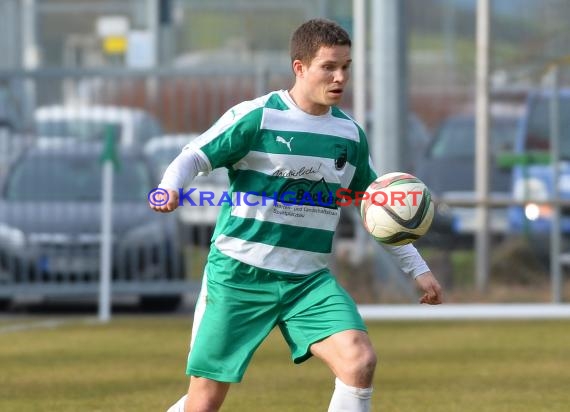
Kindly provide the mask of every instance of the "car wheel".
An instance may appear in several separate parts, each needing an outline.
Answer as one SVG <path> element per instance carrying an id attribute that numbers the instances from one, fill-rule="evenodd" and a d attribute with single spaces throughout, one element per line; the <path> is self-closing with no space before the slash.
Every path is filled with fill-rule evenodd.
<path id="1" fill-rule="evenodd" d="M 162 295 L 160 296 L 140 296 L 140 306 L 144 311 L 163 312 L 174 311 L 178 309 L 182 301 L 182 295 Z"/>
<path id="2" fill-rule="evenodd" d="M 12 303 L 12 299 L 8 298 L 0 298 L 0 311 L 5 311 L 9 309 Z"/>

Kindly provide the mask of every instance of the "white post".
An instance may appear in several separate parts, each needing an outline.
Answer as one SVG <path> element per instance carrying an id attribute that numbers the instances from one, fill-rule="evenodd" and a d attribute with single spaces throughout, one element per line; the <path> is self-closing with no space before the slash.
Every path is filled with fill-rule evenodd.
<path id="1" fill-rule="evenodd" d="M 401 171 L 404 150 L 406 121 L 408 108 L 406 102 L 408 92 L 405 60 L 406 52 L 404 8 L 403 3 L 398 0 L 371 1 L 372 37 L 372 50 L 371 54 L 372 62 L 372 92 L 373 134 L 370 143 L 372 158 L 379 174 L 397 171 Z"/>
<path id="2" fill-rule="evenodd" d="M 353 103 L 355 120 L 364 127 L 367 133 L 370 131 L 366 129 L 366 110 L 367 98 L 366 75 L 366 67 L 367 63 L 366 56 L 366 0 L 353 0 L 353 26 L 354 30 L 353 39 L 353 48 L 354 52 L 353 61 Z"/>
<path id="3" fill-rule="evenodd" d="M 36 0 L 24 0 L 21 4 L 22 13 L 21 17 L 22 57 L 21 64 L 25 71 L 31 71 L 36 69 L 39 65 L 40 58 L 37 40 L 37 7 Z M 29 125 L 33 120 L 33 113 L 36 107 L 36 89 L 35 76 L 26 76 L 23 84 L 25 108 L 23 113 L 25 114 L 24 122 Z"/>
<path id="4" fill-rule="evenodd" d="M 112 248 L 113 236 L 112 225 L 113 227 L 112 214 L 113 192 L 114 156 L 113 137 L 111 134 L 107 139 L 102 160 L 102 196 L 101 219 L 101 235 L 100 258 L 100 277 L 99 300 L 99 322 L 106 322 L 110 321 L 111 315 L 111 285 L 112 263 Z"/>
<path id="5" fill-rule="evenodd" d="M 372 131 L 369 141 L 370 151 L 377 173 L 381 175 L 390 172 L 401 171 L 406 136 L 405 132 L 408 108 L 406 104 L 408 91 L 406 62 L 407 46 L 405 39 L 405 33 L 404 2 L 399 0 L 382 0 L 380 1 L 371 1 L 371 71 Z M 376 247 L 375 252 L 375 270 L 377 274 L 382 274 L 400 287 L 412 300 L 416 300 L 416 293 L 413 284 L 407 281 L 391 256 L 382 247 Z"/>
<path id="6" fill-rule="evenodd" d="M 476 254 L 476 277 L 475 281 L 478 292 L 485 292 L 488 282 L 490 241 L 489 218 L 489 207 L 483 203 L 489 196 L 489 156 L 490 152 L 489 145 L 489 107 L 490 33 L 490 0 L 478 0 L 477 7 L 477 31 L 476 36 L 477 40 L 476 55 L 476 156 L 475 183 L 477 204 L 476 213 L 478 225 L 475 242 Z"/>
<path id="7" fill-rule="evenodd" d="M 152 60 L 153 64 L 152 67 L 155 67 L 160 60 L 160 49 L 159 28 L 159 0 L 147 0 L 147 29 L 151 34 L 151 38 Z"/>
<path id="8" fill-rule="evenodd" d="M 353 0 L 353 26 L 354 30 L 353 37 L 353 76 L 354 80 L 353 85 L 353 104 L 355 120 L 369 133 L 366 111 L 367 99 L 366 74 L 367 58 L 366 51 L 367 47 L 366 40 L 366 0 Z M 356 222 L 355 229 L 355 238 L 354 247 L 350 256 L 351 264 L 361 264 L 366 256 L 371 237 L 360 222 L 360 214 L 358 209 L 350 208 Z"/>
<path id="9" fill-rule="evenodd" d="M 551 287 L 552 303 L 562 303 L 562 296 L 563 284 L 562 269 L 560 263 L 560 256 L 562 252 L 561 226 L 560 185 L 560 115 L 559 88 L 559 67 L 556 65 L 551 68 L 551 94 L 549 111 L 550 135 L 550 149 L 553 189 L 553 197 L 554 205 L 550 231 L 551 253 L 550 257 L 551 269 Z"/>
<path id="10" fill-rule="evenodd" d="M 147 0 L 146 4 L 147 12 L 147 29 L 150 34 L 151 42 L 151 55 L 149 60 L 151 61 L 150 68 L 155 69 L 161 65 L 160 54 L 159 19 L 159 0 Z M 146 104 L 147 108 L 151 108 L 151 111 L 155 111 L 158 113 L 162 110 L 159 106 L 158 91 L 158 77 L 152 74 L 147 77 L 146 82 L 147 95 L 146 96 Z"/>

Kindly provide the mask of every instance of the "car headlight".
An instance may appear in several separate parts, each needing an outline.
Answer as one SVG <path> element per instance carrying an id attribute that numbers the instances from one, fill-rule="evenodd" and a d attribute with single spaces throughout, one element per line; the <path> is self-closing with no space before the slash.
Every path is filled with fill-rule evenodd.
<path id="1" fill-rule="evenodd" d="M 540 219 L 551 219 L 554 212 L 552 206 L 543 204 L 529 203 L 524 208 L 525 217 L 530 221 L 534 221 Z"/>
<path id="2" fill-rule="evenodd" d="M 25 246 L 26 242 L 26 237 L 23 231 L 17 228 L 6 225 L 7 224 L 0 223 L 0 242 L 7 244 L 14 248 L 21 248 Z"/>
<path id="3" fill-rule="evenodd" d="M 546 184 L 543 180 L 536 178 L 527 178 L 525 179 L 520 179 L 515 182 L 513 193 L 515 200 L 522 201 L 528 200 L 535 201 L 544 201 L 548 200 L 549 196 L 548 189 Z"/>
<path id="4" fill-rule="evenodd" d="M 438 213 L 442 216 L 451 217 L 452 215 L 452 208 L 446 203 L 442 202 L 437 204 L 437 209 Z"/>

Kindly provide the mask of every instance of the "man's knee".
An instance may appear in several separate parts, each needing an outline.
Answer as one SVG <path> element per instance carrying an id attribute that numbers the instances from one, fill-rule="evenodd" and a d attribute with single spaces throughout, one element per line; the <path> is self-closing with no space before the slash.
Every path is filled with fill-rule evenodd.
<path id="1" fill-rule="evenodd" d="M 343 343 L 346 344 L 339 347 L 340 362 L 337 363 L 337 376 L 341 379 L 346 379 L 347 384 L 360 387 L 366 387 L 371 385 L 377 362 L 377 357 L 374 349 L 369 339 L 367 334 L 362 333 L 348 334 L 348 340 Z"/>
<path id="2" fill-rule="evenodd" d="M 185 412 L 217 412 L 221 407 L 228 391 L 230 385 L 229 383 L 219 382 L 208 379 L 195 377 L 191 378 L 188 396 L 185 406 Z"/>
<path id="3" fill-rule="evenodd" d="M 373 373 L 375 369 L 377 364 L 377 356 L 374 350 L 370 345 L 366 350 L 364 350 L 361 356 L 361 365 L 362 369 L 369 370 Z"/>
<path id="4" fill-rule="evenodd" d="M 345 368 L 346 368 L 345 373 L 357 377 L 359 377 L 371 380 L 375 370 L 377 362 L 377 356 L 371 345 L 363 345 L 355 348 L 350 358 L 343 363 Z"/>

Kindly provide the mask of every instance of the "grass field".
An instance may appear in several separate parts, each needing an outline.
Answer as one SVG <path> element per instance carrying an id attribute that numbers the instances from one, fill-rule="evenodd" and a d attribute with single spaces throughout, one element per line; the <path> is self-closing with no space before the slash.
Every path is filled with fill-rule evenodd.
<path id="1" fill-rule="evenodd" d="M 562 412 L 570 410 L 570 321 L 450 322 L 389 322 L 369 323 L 370 333 L 379 355 L 379 365 L 376 375 L 373 411 L 462 411 Z M 94 412 L 163 411 L 186 390 L 186 379 L 183 372 L 190 329 L 189 320 L 181 317 L 116 317 L 110 324 L 100 325 L 72 318 L 60 323 L 47 321 L 45 317 L 0 319 L 0 412 L 50 411 L 65 412 L 87 411 Z M 333 381 L 331 374 L 319 361 L 313 359 L 300 366 L 290 363 L 287 348 L 280 335 L 274 332 L 257 352 L 243 382 L 232 387 L 222 411 L 251 411 L 326 411 Z M 22 324 L 32 328 L 23 330 Z"/>

